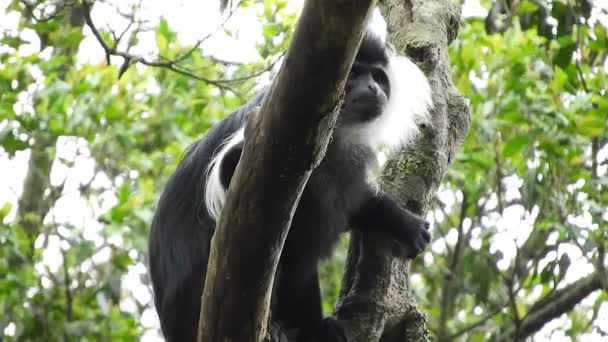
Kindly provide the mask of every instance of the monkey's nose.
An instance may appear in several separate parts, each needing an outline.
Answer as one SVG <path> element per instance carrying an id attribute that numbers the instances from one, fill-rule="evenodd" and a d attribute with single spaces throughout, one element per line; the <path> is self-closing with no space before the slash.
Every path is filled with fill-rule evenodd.
<path id="1" fill-rule="evenodd" d="M 370 84 L 369 86 L 368 84 L 368 88 L 373 95 L 377 95 L 377 89 L 375 85 L 374 84 Z"/>

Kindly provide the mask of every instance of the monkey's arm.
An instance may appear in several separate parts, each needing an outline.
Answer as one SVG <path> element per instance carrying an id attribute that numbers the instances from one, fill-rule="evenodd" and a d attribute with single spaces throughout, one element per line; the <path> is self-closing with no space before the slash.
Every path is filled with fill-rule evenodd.
<path id="1" fill-rule="evenodd" d="M 351 218 L 351 226 L 356 229 L 379 229 L 401 242 L 407 245 L 411 248 L 411 252 L 409 256 L 412 258 L 420 254 L 429 243 L 431 236 L 429 230 L 429 223 L 417 215 L 402 207 L 389 195 L 380 191 L 376 193 L 371 191 L 360 208 Z"/>

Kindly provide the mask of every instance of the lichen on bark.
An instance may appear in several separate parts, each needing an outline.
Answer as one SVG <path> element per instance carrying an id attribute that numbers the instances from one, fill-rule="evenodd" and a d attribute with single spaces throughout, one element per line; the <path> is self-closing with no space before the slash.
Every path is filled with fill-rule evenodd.
<path id="1" fill-rule="evenodd" d="M 447 0 L 386 0 L 381 2 L 381 9 L 387 22 L 389 40 L 398 52 L 408 56 L 426 73 L 432 88 L 434 106 L 432 110 L 430 123 L 421 128 L 422 133 L 416 143 L 400 152 L 392 159 L 388 161 L 381 179 L 383 189 L 398 198 L 403 205 L 416 213 L 423 214 L 427 211 L 439 185 L 468 131 L 470 116 L 466 101 L 454 87 L 451 80 L 451 71 L 448 56 L 448 45 L 457 35 L 460 19 L 460 3 Z M 424 314 L 418 310 L 415 298 L 409 283 L 409 261 L 405 260 L 402 246 L 372 232 L 357 233 L 352 236 L 341 295 L 334 314 L 351 329 L 355 341 L 428 341 L 429 337 Z"/>

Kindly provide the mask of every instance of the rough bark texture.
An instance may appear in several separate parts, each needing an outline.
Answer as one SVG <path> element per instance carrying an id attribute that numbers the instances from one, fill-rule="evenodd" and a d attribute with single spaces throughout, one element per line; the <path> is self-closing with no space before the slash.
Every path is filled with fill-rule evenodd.
<path id="1" fill-rule="evenodd" d="M 382 2 L 382 10 L 388 26 L 389 38 L 398 52 L 408 55 L 425 72 L 432 86 L 434 106 L 431 123 L 421 128 L 422 134 L 419 141 L 400 153 L 388 162 L 382 178 L 382 185 L 386 191 L 395 195 L 406 207 L 419 214 L 425 214 L 440 183 L 466 135 L 470 119 L 468 106 L 464 98 L 454 87 L 451 80 L 451 71 L 448 56 L 448 45 L 457 35 L 460 17 L 460 4 L 447 0 L 387 0 Z M 405 260 L 402 246 L 372 233 L 357 233 L 352 236 L 341 297 L 336 308 L 336 316 L 347 324 L 352 330 L 356 341 L 427 341 L 429 337 L 424 315 L 416 309 L 416 302 L 409 284 L 409 262 Z"/>
<path id="2" fill-rule="evenodd" d="M 324 155 L 328 140 L 335 123 L 341 93 L 360 41 L 365 19 L 374 4 L 375 0 L 308 0 L 305 5 L 292 41 L 280 71 L 261 110 L 252 116 L 245 133 L 247 137 L 243 155 L 231 184 L 226 203 L 213 239 L 201 313 L 199 341 L 262 341 L 267 335 L 267 326 L 271 289 L 280 253 L 298 200 L 311 172 Z"/>

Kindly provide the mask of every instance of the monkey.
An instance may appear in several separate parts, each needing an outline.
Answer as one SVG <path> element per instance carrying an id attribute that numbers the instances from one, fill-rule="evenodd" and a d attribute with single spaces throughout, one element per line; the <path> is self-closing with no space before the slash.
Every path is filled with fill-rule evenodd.
<path id="1" fill-rule="evenodd" d="M 431 238 L 428 222 L 399 205 L 390 195 L 381 191 L 370 174 L 379 168 L 378 153 L 383 146 L 392 151 L 410 142 L 419 132 L 419 125 L 426 123 L 432 106 L 430 85 L 422 71 L 406 57 L 397 55 L 376 33 L 366 30 L 345 84 L 344 98 L 332 136 L 323 159 L 312 172 L 300 198 L 281 254 L 271 301 L 272 337 L 273 342 L 292 342 L 349 341 L 348 332 L 338 321 L 322 316 L 318 264 L 321 259 L 329 257 L 340 234 L 352 229 L 377 229 L 409 247 L 411 259 L 420 254 L 429 243 Z M 238 164 L 246 138 L 244 132 L 248 114 L 266 99 L 267 91 L 263 90 L 247 103 L 211 128 L 204 137 L 191 145 L 163 191 L 153 218 L 149 241 L 149 267 L 156 309 L 167 341 L 196 341 L 201 301 L 211 241 L 233 174 Z"/>

